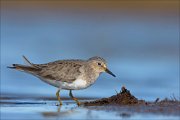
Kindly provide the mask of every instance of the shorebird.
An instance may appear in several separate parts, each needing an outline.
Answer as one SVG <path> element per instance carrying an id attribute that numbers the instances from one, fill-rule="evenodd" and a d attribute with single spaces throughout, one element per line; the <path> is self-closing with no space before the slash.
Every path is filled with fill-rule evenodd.
<path id="1" fill-rule="evenodd" d="M 105 60 L 101 57 L 96 56 L 90 58 L 86 60 L 75 59 L 69 60 L 60 60 L 43 64 L 34 64 L 29 61 L 24 55 L 23 57 L 24 59 L 27 64 L 27 65 L 16 64 L 12 64 L 12 66 L 7 68 L 10 68 L 25 72 L 33 75 L 37 77 L 43 81 L 53 86 L 58 88 L 56 95 L 59 102 L 59 105 L 63 105 L 59 94 L 61 89 L 68 90 L 69 90 L 69 96 L 76 102 L 79 107 L 80 103 L 77 98 L 73 96 L 72 91 L 73 90 L 77 90 L 84 89 L 92 85 L 97 79 L 102 72 L 106 72 L 115 77 L 115 75 L 107 68 L 107 64 Z"/>

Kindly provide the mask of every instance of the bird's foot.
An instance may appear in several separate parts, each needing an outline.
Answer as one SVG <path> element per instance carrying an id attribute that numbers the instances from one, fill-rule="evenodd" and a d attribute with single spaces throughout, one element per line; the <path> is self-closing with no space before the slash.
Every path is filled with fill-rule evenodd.
<path id="1" fill-rule="evenodd" d="M 79 106 L 82 104 L 78 101 L 76 101 L 76 104 Z"/>

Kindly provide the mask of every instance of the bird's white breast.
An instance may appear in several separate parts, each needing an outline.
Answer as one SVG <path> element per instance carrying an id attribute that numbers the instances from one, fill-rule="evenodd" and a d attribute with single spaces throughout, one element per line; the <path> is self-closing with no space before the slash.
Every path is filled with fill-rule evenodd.
<path id="1" fill-rule="evenodd" d="M 75 81 L 71 83 L 63 82 L 61 84 L 62 89 L 75 89 L 75 90 L 79 89 L 83 89 L 87 87 L 87 82 L 85 80 L 81 79 L 76 79 Z"/>
<path id="2" fill-rule="evenodd" d="M 68 90 L 75 90 L 84 89 L 88 87 L 89 86 L 91 86 L 87 84 L 86 80 L 84 80 L 80 78 L 77 79 L 70 83 L 68 82 L 63 82 L 59 80 L 54 80 L 46 79 L 39 77 L 41 80 L 55 87 Z"/>

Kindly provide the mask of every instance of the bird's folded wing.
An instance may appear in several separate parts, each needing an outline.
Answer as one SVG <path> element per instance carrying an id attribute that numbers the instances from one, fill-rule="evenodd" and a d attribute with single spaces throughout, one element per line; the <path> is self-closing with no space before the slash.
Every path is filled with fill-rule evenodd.
<path id="1" fill-rule="evenodd" d="M 59 62 L 59 63 L 57 62 L 53 64 L 52 63 L 48 65 L 47 63 L 47 65 L 42 67 L 42 70 L 38 73 L 38 77 L 39 76 L 45 79 L 55 80 L 65 82 L 70 82 L 68 83 L 72 82 L 81 74 L 80 69 L 82 66 L 83 65 L 75 62 L 70 61 L 72 62 Z"/>

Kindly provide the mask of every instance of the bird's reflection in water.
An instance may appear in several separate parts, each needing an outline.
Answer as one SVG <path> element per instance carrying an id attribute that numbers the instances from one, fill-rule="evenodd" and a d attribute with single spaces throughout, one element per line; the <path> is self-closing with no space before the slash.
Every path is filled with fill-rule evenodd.
<path id="1" fill-rule="evenodd" d="M 42 112 L 42 115 L 45 117 L 65 117 L 79 112 L 75 110 L 79 107 L 77 106 L 66 105 L 64 106 L 55 106 L 57 107 L 57 111 L 54 111 L 50 110 L 52 111 Z"/>
<path id="2" fill-rule="evenodd" d="M 41 115 L 46 118 L 61 119 L 77 119 L 81 118 L 90 119 L 101 119 L 109 118 L 109 119 L 113 116 L 115 118 L 126 118 L 131 117 L 127 114 L 117 114 L 110 111 L 107 112 L 107 111 L 100 108 L 99 106 L 94 108 L 93 107 L 89 107 L 83 106 L 84 105 L 78 107 L 74 101 L 67 101 L 61 106 L 55 106 L 54 103 L 52 107 L 52 104 L 48 104 L 51 106 L 46 106 L 50 110 L 48 110 L 41 112 Z"/>

